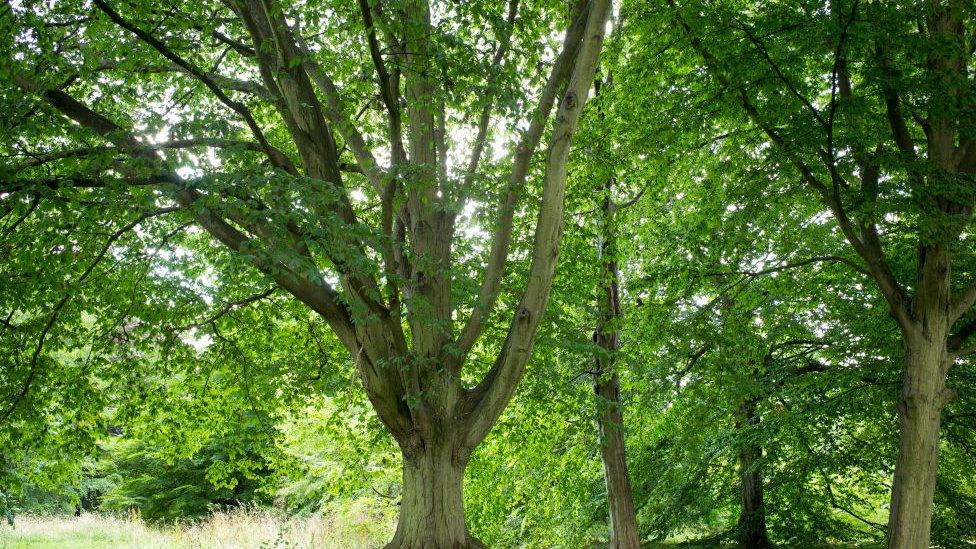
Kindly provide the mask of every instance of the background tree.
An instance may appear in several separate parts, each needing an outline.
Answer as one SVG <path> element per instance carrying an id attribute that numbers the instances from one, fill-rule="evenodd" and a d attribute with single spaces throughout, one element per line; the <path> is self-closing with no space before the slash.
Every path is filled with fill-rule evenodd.
<path id="1" fill-rule="evenodd" d="M 968 68 L 973 58 L 967 24 L 973 20 L 971 3 L 934 1 L 918 5 L 884 5 L 832 2 L 828 11 L 814 5 L 780 6 L 743 14 L 737 5 L 711 5 L 705 18 L 695 6 L 670 3 L 674 20 L 723 96 L 736 105 L 743 118 L 766 135 L 772 155 L 784 163 L 782 174 L 798 180 L 822 201 L 888 305 L 902 335 L 904 354 L 902 395 L 899 401 L 900 443 L 892 491 L 888 535 L 888 547 L 928 547 L 939 446 L 940 416 L 952 392 L 945 384 L 951 365 L 968 352 L 969 321 L 976 293 L 971 276 L 971 258 L 965 244 L 974 198 L 974 85 Z M 900 252 L 906 247 L 918 249 L 913 259 Z M 806 40 L 813 35 L 830 40 Z"/>

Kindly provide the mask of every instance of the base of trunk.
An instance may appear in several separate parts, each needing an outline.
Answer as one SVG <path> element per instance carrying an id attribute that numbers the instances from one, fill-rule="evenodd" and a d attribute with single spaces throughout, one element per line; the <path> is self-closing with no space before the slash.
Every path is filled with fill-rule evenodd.
<path id="1" fill-rule="evenodd" d="M 640 545 L 635 509 L 626 458 L 625 440 L 622 427 L 623 419 L 618 375 L 615 373 L 608 379 L 603 380 L 597 379 L 594 385 L 595 394 L 601 399 L 600 406 L 606 408 L 598 415 L 598 435 L 608 496 L 610 531 L 610 549 L 639 549 Z"/>
<path id="2" fill-rule="evenodd" d="M 760 463 L 763 448 L 757 444 L 747 443 L 740 447 L 739 452 L 740 500 L 740 514 L 738 522 L 738 546 L 742 549 L 770 549 L 772 545 L 768 537 L 764 503 L 763 478 Z M 756 412 L 757 401 L 753 398 L 742 403 L 737 412 L 737 429 L 759 425 L 760 419 Z"/>
<path id="3" fill-rule="evenodd" d="M 471 535 L 465 523 L 462 488 L 464 464 L 458 463 L 451 448 L 447 447 L 424 448 L 418 455 L 404 456 L 403 484 L 399 518 L 396 533 L 386 549 L 480 549 L 486 546 Z"/>
<path id="4" fill-rule="evenodd" d="M 945 377 L 948 366 L 947 349 L 943 339 L 922 339 L 906 342 L 906 360 L 899 409 L 899 451 L 895 469 L 888 526 L 887 549 L 923 549 L 929 548 L 933 502 L 939 453 L 939 434 L 942 409 L 945 403 Z"/>
<path id="5" fill-rule="evenodd" d="M 439 549 L 442 547 L 447 547 L 451 549 L 487 549 L 486 544 L 469 535 L 464 542 L 455 542 L 450 545 L 442 545 L 433 536 L 429 536 L 424 539 L 410 539 L 398 540 L 395 536 L 392 541 L 385 546 L 385 549 Z"/>

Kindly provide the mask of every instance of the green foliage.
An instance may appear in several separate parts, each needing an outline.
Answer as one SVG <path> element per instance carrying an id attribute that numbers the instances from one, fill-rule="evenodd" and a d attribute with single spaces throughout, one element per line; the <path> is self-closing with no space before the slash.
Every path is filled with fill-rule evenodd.
<path id="1" fill-rule="evenodd" d="M 391 512 L 399 495 L 400 480 L 397 465 L 399 456 L 390 437 L 378 424 L 378 420 L 369 408 L 360 389 L 352 384 L 349 390 L 332 399 L 320 399 L 284 419 L 280 425 L 281 436 L 277 443 L 281 452 L 273 465 L 277 476 L 276 502 L 290 512 L 302 514 L 343 511 L 351 502 L 366 499 L 373 501 L 374 511 Z"/>
<path id="2" fill-rule="evenodd" d="M 269 472 L 261 454 L 261 445 L 268 443 L 256 435 L 252 426 L 252 432 L 237 435 L 250 438 L 244 449 L 240 448 L 236 442 L 221 438 L 210 440 L 189 456 L 175 459 L 169 458 L 164 451 L 138 440 L 112 441 L 93 476 L 86 484 L 86 489 L 97 494 L 97 509 L 105 511 L 134 512 L 149 522 L 187 520 L 202 518 L 215 509 L 270 503 L 270 497 L 263 489 Z"/>
<path id="3" fill-rule="evenodd" d="M 956 296 L 974 281 L 973 174 L 935 167 L 926 140 L 933 126 L 918 120 L 952 118 L 955 144 L 973 136 L 973 72 L 933 74 L 929 59 L 959 49 L 950 39 L 926 39 L 920 2 L 690 1 L 677 3 L 622 1 L 601 67 L 601 94 L 589 104 L 571 156 L 566 222 L 552 294 L 519 392 L 467 466 L 464 489 L 468 525 L 476 537 L 495 547 L 580 547 L 608 541 L 606 489 L 598 451 L 592 383 L 600 237 L 609 222 L 617 233 L 623 316 L 617 321 L 625 432 L 641 534 L 645 540 L 734 541 L 739 527 L 742 449 L 756 447 L 769 535 L 779 546 L 878 545 L 883 538 L 898 435 L 897 407 L 905 346 L 876 275 L 838 221 L 836 202 L 861 239 L 873 226 L 891 277 L 912 301 L 925 245 L 943 243 L 953 256 L 948 283 Z M 83 1 L 10 2 L 0 8 L 0 403 L 0 512 L 9 520 L 19 514 L 71 513 L 76 505 L 167 522 L 202 518 L 216 506 L 263 505 L 294 515 L 366 517 L 364 540 L 389 525 L 401 499 L 400 453 L 361 386 L 360 357 L 347 351 L 322 317 L 281 288 L 279 275 L 333 284 L 356 319 L 378 319 L 343 288 L 355 273 L 400 285 L 409 282 L 380 268 L 390 237 L 381 230 L 382 201 L 358 165 L 343 180 L 360 223 L 350 225 L 331 210 L 345 195 L 318 179 L 274 168 L 247 140 L 254 136 L 206 88 Z M 508 148 L 548 71 L 550 51 L 568 15 L 565 2 L 521 2 L 515 26 L 505 23 L 507 2 L 436 2 L 436 18 L 450 22 L 432 35 L 427 69 L 436 82 L 455 150 L 467 149 L 478 114 L 493 101 L 499 119 L 486 128 L 489 160 L 471 175 L 453 154 L 437 205 L 458 219 L 459 234 L 450 247 L 451 314 L 444 323 L 455 334 L 476 304 L 495 221 L 494 205 L 507 190 Z M 137 1 L 116 6 L 140 28 L 152 29 L 182 56 L 225 77 L 229 94 L 248 107 L 267 138 L 292 163 L 305 162 L 248 51 L 218 38 L 246 36 L 247 28 L 218 2 L 207 0 L 162 7 Z M 385 157 L 388 131 L 357 4 L 311 0 L 286 7 L 314 44 L 307 57 L 330 70 L 353 112 L 342 112 Z M 976 360 L 963 354 L 947 374 L 954 396 L 944 410 L 932 543 L 950 547 L 969 542 L 976 527 Z M 470 389 L 490 370 L 504 345 L 526 281 L 542 183 L 541 158 L 535 158 L 514 215 L 512 246 L 496 308 L 457 378 Z M 150 143 L 221 139 L 165 149 L 165 159 L 202 198 L 188 209 L 148 179 L 154 166 L 70 122 L 14 81 L 19 73 L 72 94 Z M 232 253 L 200 228 L 194 217 L 206 208 L 242 227 L 264 223 L 266 229 Z M 891 87 L 900 98 L 916 153 L 908 154 L 894 141 L 884 89 Z M 388 172 L 412 192 L 429 184 L 430 166 L 403 163 Z M 416 323 L 400 322 L 406 336 L 429 321 L 429 304 L 415 292 L 389 308 L 420 311 Z M 404 240 L 393 247 L 423 272 L 437 263 Z M 310 254 L 294 254 L 288 224 L 301 225 Z M 396 404 L 417 413 L 426 395 L 409 394 Z M 337 144 L 344 167 L 357 163 L 349 143 Z M 621 206 L 610 220 L 597 212 L 604 198 Z M 404 359 L 374 365 L 403 372 L 416 365 Z M 499 40 L 511 49 L 504 63 L 491 62 Z M 882 176 L 873 185 L 865 180 L 865 156 Z M 260 272 L 252 264 L 263 259 L 290 268 Z M 281 71 L 301 68 L 303 55 L 287 60 Z M 849 72 L 851 94 L 840 89 L 841 69 Z M 974 8 L 964 5 L 964 24 L 971 28 Z M 808 179 L 830 182 L 822 194 Z M 965 57 L 973 65 L 972 31 Z M 972 324 L 972 310 L 955 327 Z M 949 215 L 943 204 L 963 204 Z"/>

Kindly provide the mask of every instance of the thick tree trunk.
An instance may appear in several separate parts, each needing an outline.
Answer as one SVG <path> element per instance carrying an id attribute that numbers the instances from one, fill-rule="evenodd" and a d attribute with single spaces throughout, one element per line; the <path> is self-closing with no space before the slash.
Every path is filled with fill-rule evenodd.
<path id="1" fill-rule="evenodd" d="M 466 460 L 461 459 L 451 444 L 441 443 L 428 445 L 403 456 L 403 482 L 398 525 L 393 540 L 387 545 L 387 549 L 440 549 L 481 548 L 486 546 L 470 535 L 465 522 L 462 489 L 463 477 Z"/>
<path id="2" fill-rule="evenodd" d="M 945 402 L 945 375 L 949 364 L 945 337 L 933 341 L 922 335 L 906 337 L 905 369 L 899 406 L 900 435 L 898 456 L 893 483 L 888 528 L 888 549 L 923 549 L 929 547 L 933 500 L 939 451 L 939 432 L 941 412 Z"/>
<path id="3" fill-rule="evenodd" d="M 595 381 L 594 389 L 604 408 L 599 415 L 598 421 L 601 456 L 604 468 L 608 499 L 611 540 L 610 547 L 614 549 L 631 549 L 640 547 L 631 485 L 627 466 L 618 375 L 614 373 L 609 379 Z"/>
<path id="4" fill-rule="evenodd" d="M 949 252 L 946 246 L 920 246 L 917 290 L 911 308 L 911 320 L 903 329 L 905 357 L 901 394 L 898 407 L 900 428 L 899 451 L 893 482 L 888 527 L 888 549 L 923 549 L 929 546 L 933 500 L 939 451 L 939 433 L 941 413 L 947 398 L 946 377 L 949 367 L 948 336 L 952 321 L 952 305 L 949 288 Z"/>
<path id="5" fill-rule="evenodd" d="M 768 538 L 763 497 L 763 478 L 758 462 L 762 455 L 762 448 L 757 444 L 748 441 L 740 447 L 739 456 L 740 496 L 740 514 L 738 522 L 738 544 L 741 549 L 764 549 L 773 547 Z M 737 427 L 741 428 L 758 423 L 759 419 L 755 412 L 755 402 L 750 400 L 743 403 L 737 414 Z"/>

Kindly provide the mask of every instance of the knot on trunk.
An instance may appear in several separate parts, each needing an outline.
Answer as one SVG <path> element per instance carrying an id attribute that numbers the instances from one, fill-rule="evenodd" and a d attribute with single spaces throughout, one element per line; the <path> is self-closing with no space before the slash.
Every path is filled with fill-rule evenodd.
<path id="1" fill-rule="evenodd" d="M 565 95 L 564 100 L 564 105 L 566 109 L 574 109 L 577 105 L 577 100 L 576 95 L 574 91 L 570 91 Z"/>

